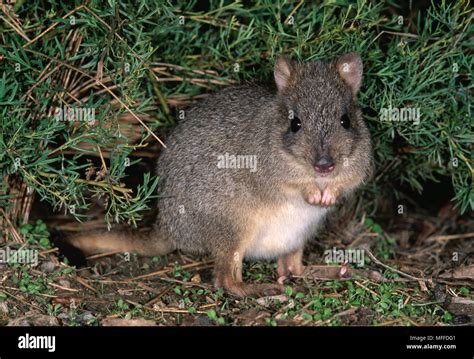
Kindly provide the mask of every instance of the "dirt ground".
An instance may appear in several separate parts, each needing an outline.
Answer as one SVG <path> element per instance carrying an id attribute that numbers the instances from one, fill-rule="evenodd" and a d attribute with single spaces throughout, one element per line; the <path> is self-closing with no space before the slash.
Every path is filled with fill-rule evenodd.
<path id="1" fill-rule="evenodd" d="M 436 215 L 402 216 L 396 219 L 373 218 L 361 213 L 354 215 L 342 227 L 329 221 L 326 229 L 307 246 L 304 259 L 307 269 L 302 277 L 286 279 L 287 293 L 278 296 L 238 299 L 212 287 L 212 262 L 210 258 L 195 257 L 176 252 L 167 256 L 146 258 L 130 254 L 105 254 L 84 258 L 62 246 L 61 238 L 82 228 L 70 219 L 56 216 L 29 226 L 21 229 L 26 238 L 32 238 L 24 248 L 39 249 L 37 265 L 1 264 L 0 291 L 0 325 L 60 325 L 64 326 L 103 325 L 206 325 L 334 326 L 351 325 L 472 325 L 474 314 L 474 297 L 472 291 L 474 283 L 474 228 L 472 214 L 461 216 L 449 205 L 440 209 Z M 276 282 L 276 264 L 272 262 L 251 262 L 244 265 L 244 280 L 251 282 Z M 363 266 L 344 263 L 326 264 L 324 251 L 331 248 L 364 250 Z M 22 247 L 17 243 L 3 243 L 1 249 Z M 38 236 L 49 240 L 36 240 Z"/>

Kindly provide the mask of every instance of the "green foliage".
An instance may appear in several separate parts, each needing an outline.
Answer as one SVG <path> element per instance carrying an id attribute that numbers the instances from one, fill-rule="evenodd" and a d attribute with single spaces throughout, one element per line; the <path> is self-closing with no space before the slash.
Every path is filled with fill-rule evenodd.
<path id="1" fill-rule="evenodd" d="M 0 50 L 1 61 L 0 100 L 0 168 L 2 176 L 19 177 L 44 200 L 50 202 L 56 209 L 63 209 L 80 219 L 88 208 L 92 196 L 106 198 L 106 222 L 126 220 L 134 223 L 147 208 L 146 203 L 153 195 L 158 179 L 146 174 L 134 196 L 123 184 L 127 161 L 133 150 L 144 147 L 146 138 L 151 135 L 145 129 L 134 144 L 123 134 L 131 128 L 118 121 L 126 106 L 139 116 L 149 106 L 151 89 L 145 82 L 149 58 L 154 51 L 151 47 L 151 34 L 141 28 L 154 13 L 145 10 L 135 11 L 123 9 L 123 14 L 130 14 L 123 29 L 116 29 L 117 24 L 108 25 L 105 21 L 120 15 L 110 6 L 91 5 L 94 10 L 79 8 L 71 17 L 61 18 L 74 7 L 64 4 L 53 4 L 46 13 L 40 2 L 31 2 L 15 10 L 28 25 L 30 40 L 50 26 L 55 26 L 53 30 L 45 34 L 38 40 L 27 46 L 26 40 L 5 23 L 0 24 L 3 40 Z M 59 107 L 94 108 L 94 121 L 59 121 L 55 110 Z M 85 160 L 88 156 L 97 156 L 99 151 L 109 153 L 107 171 L 95 180 L 87 178 L 85 170 L 91 167 Z M 106 85 L 88 86 L 97 76 L 100 68 Z M 1 206 L 9 207 L 8 196 L 0 195 Z M 155 118 L 147 123 L 155 129 L 162 124 Z M 117 95 L 106 91 L 104 87 L 118 87 Z M 7 193 L 8 182 L 1 183 L 0 193 Z M 120 106 L 111 106 L 111 99 L 120 98 Z M 76 81 L 73 85 L 64 81 L 65 75 Z M 81 45 L 73 52 L 70 46 Z M 81 42 L 77 41 L 77 36 L 83 37 Z"/>
<path id="2" fill-rule="evenodd" d="M 373 135 L 377 173 L 373 192 L 395 191 L 405 185 L 422 192 L 424 181 L 450 176 L 455 190 L 454 202 L 463 211 L 474 209 L 472 146 L 473 140 L 470 94 L 473 61 L 467 50 L 472 47 L 472 11 L 467 0 L 451 3 L 436 1 L 427 9 L 416 11 L 411 18 L 398 18 L 405 13 L 389 1 L 345 1 L 300 2 L 260 0 L 250 8 L 237 1 L 211 1 L 207 8 L 197 1 L 171 3 L 158 0 L 91 2 L 86 7 L 54 0 L 46 9 L 39 0 L 8 7 L 11 17 L 17 17 L 22 29 L 15 29 L 5 22 L 0 23 L 0 168 L 2 176 L 21 179 L 43 199 L 56 207 L 70 212 L 79 219 L 84 217 L 93 196 L 106 199 L 106 221 L 127 221 L 132 224 L 141 218 L 159 180 L 147 174 L 133 195 L 123 184 L 126 173 L 125 160 L 155 140 L 134 116 L 127 126 L 118 119 L 130 109 L 139 117 L 149 115 L 146 124 L 153 132 L 173 122 L 170 106 L 184 104 L 181 99 L 215 90 L 234 81 L 270 80 L 274 55 L 285 52 L 302 61 L 330 58 L 349 51 L 359 51 L 364 59 L 365 78 L 359 102 Z M 54 116 L 54 107 L 71 106 L 95 109 L 95 123 L 58 121 Z M 383 108 L 420 108 L 420 122 L 379 120 Z M 110 155 L 106 160 L 107 172 L 93 180 L 85 176 L 90 164 L 84 159 L 97 158 L 99 150 Z M 8 182 L 0 183 L 0 206 L 9 206 Z M 132 127 L 139 130 L 139 137 L 133 140 L 125 135 Z M 86 86 L 101 76 L 105 85 Z M 63 82 L 66 76 L 71 76 L 71 82 Z"/>
<path id="3" fill-rule="evenodd" d="M 395 321 L 404 325 L 412 325 L 413 321 L 420 322 L 427 324 L 441 320 L 445 322 L 452 320 L 452 315 L 445 311 L 442 311 L 436 303 L 419 302 L 420 293 L 418 289 L 411 291 L 407 289 L 406 284 L 399 282 L 388 282 L 382 283 L 364 282 L 363 286 L 356 280 L 342 281 L 324 281 L 316 291 L 314 287 L 308 289 L 307 293 L 298 292 L 294 295 L 288 294 L 289 300 L 282 303 L 276 301 L 272 302 L 271 310 L 277 310 L 277 317 L 266 318 L 266 324 L 272 326 L 278 325 L 277 320 L 302 320 L 309 324 L 313 323 L 332 326 L 341 325 L 342 313 L 362 311 L 367 314 L 358 314 L 364 317 L 369 315 L 375 319 L 365 318 L 368 324 L 381 324 L 374 318 L 382 318 L 386 322 Z M 383 276 L 388 279 L 393 275 L 386 271 Z M 269 310 L 268 305 L 264 309 Z"/>
<path id="4" fill-rule="evenodd" d="M 51 246 L 49 238 L 50 235 L 45 223 L 41 220 L 37 220 L 35 225 L 29 224 L 23 224 L 20 228 L 20 232 L 29 244 L 38 244 L 44 248 L 48 248 Z"/>
<path id="5" fill-rule="evenodd" d="M 24 266 L 20 268 L 20 275 L 14 274 L 12 278 L 12 282 L 23 292 L 30 294 L 35 295 L 39 293 L 48 293 L 52 291 L 47 288 L 47 284 L 52 281 L 45 276 L 39 277 L 32 275 L 27 267 Z"/>
<path id="6" fill-rule="evenodd" d="M 209 310 L 208 309 L 207 314 L 208 318 L 220 325 L 224 325 L 225 323 L 225 318 L 218 316 L 217 312 L 213 309 Z"/>

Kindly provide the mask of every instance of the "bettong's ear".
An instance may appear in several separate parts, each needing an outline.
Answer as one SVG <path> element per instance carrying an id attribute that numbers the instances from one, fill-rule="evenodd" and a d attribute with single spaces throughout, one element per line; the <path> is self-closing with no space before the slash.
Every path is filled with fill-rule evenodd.
<path id="1" fill-rule="evenodd" d="M 340 58 L 336 60 L 336 68 L 340 76 L 343 80 L 349 87 L 354 97 L 358 92 L 362 83 L 363 71 L 363 65 L 359 53 L 353 52 L 341 56 Z"/>
<path id="2" fill-rule="evenodd" d="M 290 79 L 294 71 L 295 67 L 295 63 L 286 56 L 278 55 L 276 59 L 274 70 L 274 74 L 275 82 L 279 92 L 282 92 L 288 85 Z"/>

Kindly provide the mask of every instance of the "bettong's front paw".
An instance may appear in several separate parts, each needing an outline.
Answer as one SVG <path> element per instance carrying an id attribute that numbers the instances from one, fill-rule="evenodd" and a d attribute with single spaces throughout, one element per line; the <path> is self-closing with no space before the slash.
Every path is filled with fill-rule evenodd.
<path id="1" fill-rule="evenodd" d="M 305 200 L 310 204 L 314 205 L 331 206 L 335 205 L 336 201 L 339 196 L 339 191 L 335 188 L 328 186 L 322 191 L 316 188 L 312 189 L 311 191 L 307 191 L 305 195 Z"/>
<path id="2" fill-rule="evenodd" d="M 330 186 L 327 186 L 322 194 L 321 205 L 326 206 L 331 206 L 335 205 L 340 193 L 337 189 Z"/>
<path id="3" fill-rule="evenodd" d="M 308 190 L 305 194 L 304 197 L 305 199 L 309 204 L 316 205 L 320 204 L 322 199 L 322 195 L 321 191 L 317 188 L 313 188 L 312 190 Z"/>

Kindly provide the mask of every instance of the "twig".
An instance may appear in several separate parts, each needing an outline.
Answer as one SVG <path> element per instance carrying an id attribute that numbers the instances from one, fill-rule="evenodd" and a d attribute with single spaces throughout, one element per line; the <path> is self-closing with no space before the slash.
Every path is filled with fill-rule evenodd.
<path id="1" fill-rule="evenodd" d="M 374 256 L 371 252 L 371 251 L 366 248 L 363 248 L 365 251 L 374 262 L 375 263 L 383 267 L 401 275 L 407 278 L 417 281 L 428 281 L 427 279 L 415 277 L 403 272 L 398 270 L 383 263 Z"/>
<path id="2" fill-rule="evenodd" d="M 460 234 L 446 235 L 432 236 L 427 238 L 427 241 L 448 241 L 454 239 L 474 238 L 474 232 L 469 232 L 471 233 Z"/>
<path id="3" fill-rule="evenodd" d="M 145 305 L 126 299 L 125 301 L 129 303 L 130 304 L 146 309 L 150 311 L 157 312 L 157 311 L 165 313 L 171 313 L 190 314 L 196 314 L 194 313 L 202 314 L 206 314 L 206 312 L 197 310 L 195 312 L 191 313 L 188 310 L 184 309 L 169 307 L 165 308 L 157 307 L 156 308 Z"/>
<path id="4" fill-rule="evenodd" d="M 101 81 L 95 82 L 102 87 L 117 101 L 142 125 L 147 131 L 153 137 L 164 147 L 166 148 L 166 146 L 156 134 L 154 134 L 151 130 L 122 100 Z M 40 52 L 25 48 L 24 50 L 26 51 L 48 59 L 51 61 L 61 64 L 61 65 L 78 72 L 87 78 L 96 80 L 96 78 L 75 67 L 64 62 L 44 54 Z"/>
<path id="5" fill-rule="evenodd" d="M 28 306 L 36 309 L 42 312 L 42 308 L 41 308 L 34 304 L 27 301 L 22 298 L 12 294 L 5 290 L 5 288 L 11 289 L 19 291 L 19 288 L 5 287 L 3 288 L 2 288 L 1 292 L 13 298 L 18 301 L 19 301 Z"/>
<path id="6" fill-rule="evenodd" d="M 169 292 L 170 290 L 174 288 L 174 285 L 170 285 L 165 288 L 165 289 L 158 293 L 156 297 L 146 303 L 145 305 L 150 306 L 162 299 L 162 295 L 163 296 Z"/>
<path id="7" fill-rule="evenodd" d="M 131 192 L 133 190 L 113 185 L 111 185 L 103 181 L 102 182 L 98 182 L 89 180 L 79 179 L 75 179 L 74 182 L 79 183 L 88 184 L 104 188 L 111 188 L 116 191 L 126 194 Z M 55 178 L 59 177 L 59 175 L 52 173 L 50 173 L 38 172 L 38 174 L 44 177 L 51 178 Z M 61 178 L 67 179 L 70 177 L 66 176 L 61 176 Z"/>
<path id="8" fill-rule="evenodd" d="M 123 253 L 123 251 L 113 251 L 109 252 L 103 253 L 93 255 L 86 257 L 87 260 L 96 259 L 109 256 L 120 253 Z"/>
<path id="9" fill-rule="evenodd" d="M 166 269 L 150 273 L 127 279 L 126 282 L 129 282 L 143 279 L 152 277 L 157 276 L 171 272 L 175 269 L 172 268 L 167 268 L 169 269 Z M 212 262 L 197 262 L 199 263 L 194 263 L 186 265 L 181 266 L 180 268 L 183 269 L 187 269 L 202 266 L 202 268 L 212 267 Z"/>
<path id="10" fill-rule="evenodd" d="M 383 299 L 379 294 L 367 287 L 361 283 L 357 281 L 354 281 L 355 284 L 360 287 L 374 295 L 383 301 Z"/>
<path id="11" fill-rule="evenodd" d="M 289 20 L 303 4 L 304 2 L 304 0 L 301 0 L 293 9 L 285 20 L 284 23 L 284 25 L 286 25 L 288 24 Z"/>
<path id="12" fill-rule="evenodd" d="M 14 19 L 13 20 L 5 10 L 4 5 L 2 5 L 2 10 L 5 14 L 12 22 L 13 23 L 11 23 L 2 16 L 0 16 L 0 18 L 6 22 L 9 25 L 21 36 L 28 41 L 29 41 L 29 38 L 27 36 L 17 24 L 16 26 Z"/>
<path id="13" fill-rule="evenodd" d="M 388 34 L 392 35 L 403 36 L 417 39 L 420 36 L 413 34 L 409 33 L 395 32 L 391 31 L 383 30 L 372 40 L 371 44 L 375 42 L 378 38 L 384 34 Z"/>
<path id="14" fill-rule="evenodd" d="M 471 13 L 468 19 L 468 20 L 465 25 L 461 32 L 457 35 L 456 39 L 453 43 L 452 48 L 455 48 L 457 45 L 459 41 L 462 36 L 466 31 L 466 30 L 470 23 L 474 15 L 474 13 Z"/>
<path id="15" fill-rule="evenodd" d="M 31 40 L 29 40 L 29 38 L 27 43 L 23 45 L 23 48 L 30 45 L 42 37 L 47 33 L 53 29 L 61 23 L 57 22 L 52 25 L 48 27 L 48 28 L 33 39 Z M 80 9 L 84 7 L 84 5 L 80 5 L 66 14 L 61 18 L 65 19 L 71 15 L 76 12 Z"/>
<path id="16" fill-rule="evenodd" d="M 69 288 L 59 285 L 55 283 L 48 283 L 48 285 L 53 287 L 61 289 L 67 291 L 74 292 L 78 292 L 79 290 L 77 289 Z"/>
<path id="17" fill-rule="evenodd" d="M 4 218 L 9 226 L 10 226 L 11 232 L 16 242 L 20 243 L 24 243 L 24 241 L 23 239 L 17 231 L 7 216 L 5 212 L 1 207 L 0 210 L 3 215 L 3 220 Z"/>
<path id="18" fill-rule="evenodd" d="M 60 250 L 56 247 L 53 248 L 39 252 L 39 256 L 44 256 L 44 255 L 56 252 L 57 252 Z"/>
<path id="19" fill-rule="evenodd" d="M 76 279 L 80 284 L 96 293 L 97 293 L 97 290 L 86 282 L 82 277 L 77 276 Z"/>

